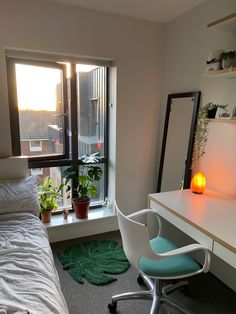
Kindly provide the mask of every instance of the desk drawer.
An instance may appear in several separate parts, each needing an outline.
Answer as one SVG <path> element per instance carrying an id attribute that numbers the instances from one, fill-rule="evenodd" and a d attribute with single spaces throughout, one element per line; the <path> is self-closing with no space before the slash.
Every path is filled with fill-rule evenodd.
<path id="1" fill-rule="evenodd" d="M 183 232 L 198 242 L 206 246 L 209 250 L 213 251 L 213 240 L 208 236 L 193 226 L 177 216 L 159 204 L 152 200 L 150 200 L 150 208 L 156 210 L 158 214 L 169 222 Z"/>
<path id="2" fill-rule="evenodd" d="M 219 257 L 227 263 L 236 268 L 236 254 L 222 245 L 215 241 L 214 242 L 213 253 Z"/>

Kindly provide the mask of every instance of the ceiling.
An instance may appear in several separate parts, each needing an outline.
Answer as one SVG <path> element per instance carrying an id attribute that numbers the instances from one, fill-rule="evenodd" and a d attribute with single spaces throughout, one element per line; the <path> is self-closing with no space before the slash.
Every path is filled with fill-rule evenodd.
<path id="1" fill-rule="evenodd" d="M 127 16 L 132 17 L 163 23 L 168 22 L 180 15 L 190 10 L 206 0 L 49 0 L 51 1 L 63 3 L 67 4 L 78 5 L 78 6 L 96 10 L 106 12 Z"/>

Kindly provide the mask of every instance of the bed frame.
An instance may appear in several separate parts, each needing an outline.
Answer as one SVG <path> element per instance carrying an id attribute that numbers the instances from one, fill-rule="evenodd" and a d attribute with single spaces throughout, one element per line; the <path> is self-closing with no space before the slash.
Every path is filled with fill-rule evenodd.
<path id="1" fill-rule="evenodd" d="M 0 179 L 19 179 L 28 176 L 28 158 L 23 156 L 16 156 L 18 157 L 14 157 L 0 158 Z"/>

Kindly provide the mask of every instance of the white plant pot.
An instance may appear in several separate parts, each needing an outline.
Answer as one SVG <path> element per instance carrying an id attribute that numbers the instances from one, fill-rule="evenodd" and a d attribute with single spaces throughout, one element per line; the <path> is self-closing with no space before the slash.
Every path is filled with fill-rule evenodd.
<path id="1" fill-rule="evenodd" d="M 213 63 L 207 64 L 206 65 L 206 72 L 212 71 L 216 71 L 220 69 L 221 67 L 221 63 L 218 61 Z"/>

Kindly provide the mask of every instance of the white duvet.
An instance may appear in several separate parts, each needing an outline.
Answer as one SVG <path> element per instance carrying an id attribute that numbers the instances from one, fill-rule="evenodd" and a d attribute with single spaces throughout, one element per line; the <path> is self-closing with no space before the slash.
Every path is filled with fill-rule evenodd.
<path id="1" fill-rule="evenodd" d="M 56 271 L 50 246 L 49 244 L 46 230 L 37 217 L 30 213 L 13 213 L 11 214 L 0 215 L 0 305 L 6 308 L 8 314 L 11 314 L 18 311 L 28 310 L 30 314 L 42 313 L 43 314 L 51 313 L 56 314 L 69 314 L 67 306 L 61 291 L 57 271 Z"/>

